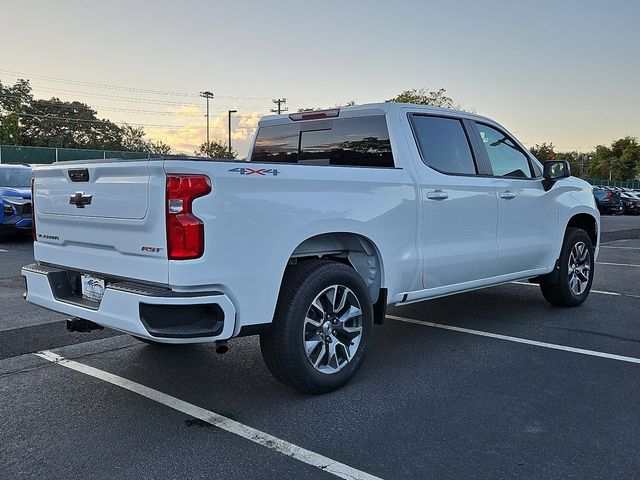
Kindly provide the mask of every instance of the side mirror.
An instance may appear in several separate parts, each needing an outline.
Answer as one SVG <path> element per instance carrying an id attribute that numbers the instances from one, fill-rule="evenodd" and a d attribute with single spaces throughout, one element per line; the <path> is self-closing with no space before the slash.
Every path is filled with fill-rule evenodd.
<path id="1" fill-rule="evenodd" d="M 557 180 L 571 176 L 569 162 L 564 160 L 558 161 L 552 160 L 544 163 L 543 168 L 543 175 L 544 179 L 542 183 L 545 190 L 549 190 Z"/>

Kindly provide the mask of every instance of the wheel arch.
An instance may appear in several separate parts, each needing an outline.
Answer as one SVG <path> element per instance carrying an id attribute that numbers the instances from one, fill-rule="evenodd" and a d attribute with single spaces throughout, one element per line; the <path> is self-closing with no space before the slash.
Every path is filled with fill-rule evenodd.
<path id="1" fill-rule="evenodd" d="M 350 232 L 326 232 L 309 237 L 300 243 L 293 251 L 288 260 L 288 264 L 293 264 L 313 258 L 328 258 L 349 265 L 358 273 L 365 283 L 371 295 L 372 303 L 376 303 L 381 295 L 384 284 L 384 267 L 379 248 L 371 239 L 361 234 Z"/>
<path id="2" fill-rule="evenodd" d="M 577 213 L 571 216 L 567 222 L 565 229 L 565 235 L 568 228 L 579 228 L 585 231 L 589 236 L 594 247 L 598 247 L 598 222 L 594 215 L 582 212 L 584 213 Z"/>

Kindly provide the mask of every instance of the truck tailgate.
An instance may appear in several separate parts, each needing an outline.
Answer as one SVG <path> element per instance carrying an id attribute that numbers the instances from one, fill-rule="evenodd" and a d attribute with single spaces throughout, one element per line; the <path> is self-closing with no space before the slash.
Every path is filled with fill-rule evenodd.
<path id="1" fill-rule="evenodd" d="M 34 206 L 36 225 L 35 259 L 40 262 L 89 272 L 100 273 L 107 277 L 137 279 L 150 282 L 167 284 L 168 280 L 168 263 L 166 251 L 165 202 L 165 177 L 162 161 L 107 161 L 60 163 L 34 169 Z"/>

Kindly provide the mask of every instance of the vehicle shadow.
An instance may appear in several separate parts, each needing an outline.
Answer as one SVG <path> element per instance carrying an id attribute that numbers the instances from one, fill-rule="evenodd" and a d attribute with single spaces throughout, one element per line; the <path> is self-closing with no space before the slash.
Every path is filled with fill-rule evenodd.
<path id="1" fill-rule="evenodd" d="M 10 232 L 8 233 L 0 233 L 0 245 L 18 244 L 19 245 L 29 244 L 33 243 L 32 235 L 31 232 Z"/>

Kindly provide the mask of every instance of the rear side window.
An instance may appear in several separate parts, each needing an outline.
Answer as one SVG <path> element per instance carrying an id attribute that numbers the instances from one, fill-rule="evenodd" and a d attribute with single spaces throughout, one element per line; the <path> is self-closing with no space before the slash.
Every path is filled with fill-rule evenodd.
<path id="1" fill-rule="evenodd" d="M 335 119 L 276 126 L 261 127 L 258 132 L 251 160 L 253 162 L 296 163 L 310 165 L 352 166 L 375 167 L 394 167 L 392 151 L 385 116 L 378 116 Z"/>
<path id="2" fill-rule="evenodd" d="M 410 115 L 412 128 L 424 162 L 431 167 L 443 173 L 452 174 L 463 174 L 472 175 L 477 173 L 476 167 L 466 133 L 460 120 L 442 117 L 419 115 Z"/>
<path id="3" fill-rule="evenodd" d="M 478 123 L 477 127 L 488 156 L 494 176 L 529 179 L 533 177 L 532 172 L 528 158 L 524 152 L 505 134 L 496 129 L 483 124 Z"/>
<path id="4" fill-rule="evenodd" d="M 261 127 L 258 132 L 252 156 L 251 161 L 262 162 L 293 163 L 297 163 L 299 143 L 299 127 L 296 125 L 273 126 Z"/>

